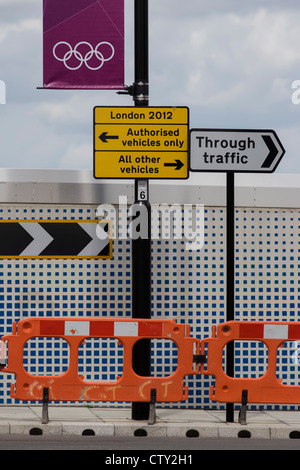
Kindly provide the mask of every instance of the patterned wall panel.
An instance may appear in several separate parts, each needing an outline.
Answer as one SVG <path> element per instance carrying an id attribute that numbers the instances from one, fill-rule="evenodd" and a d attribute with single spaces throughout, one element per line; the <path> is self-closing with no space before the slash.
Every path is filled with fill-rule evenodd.
<path id="1" fill-rule="evenodd" d="M 153 213 L 152 228 L 168 227 L 164 237 L 159 236 L 152 240 L 152 318 L 172 318 L 190 325 L 191 335 L 200 339 L 211 335 L 212 325 L 226 320 L 226 211 L 224 207 L 194 207 L 188 209 L 186 220 L 180 211 L 174 219 L 168 219 L 169 215 L 162 221 L 161 214 Z M 113 259 L 91 260 L 0 260 L 0 336 L 11 332 L 12 322 L 30 316 L 131 317 L 131 240 L 116 238 L 113 242 Z M 300 302 L 300 209 L 239 208 L 235 210 L 236 250 L 235 266 L 236 278 L 235 319 L 240 320 L 299 320 Z M 122 373 L 123 351 L 115 340 L 86 341 L 79 353 L 79 374 L 90 380 L 112 381 Z M 68 363 L 68 346 L 60 339 L 47 340 L 43 338 L 30 341 L 24 351 L 24 367 L 30 372 L 36 374 L 59 374 L 66 370 Z M 95 219 L 97 206 L 91 205 L 50 205 L 7 204 L 0 206 L 0 219 Z M 261 343 L 252 342 L 245 344 L 235 344 L 235 376 L 258 377 L 266 371 L 267 350 Z M 189 398 L 187 402 L 164 405 L 172 407 L 224 408 L 224 405 L 209 401 L 209 390 L 214 378 L 199 376 L 185 378 L 189 389 Z M 298 351 L 300 343 L 284 344 L 278 354 L 278 377 L 285 383 L 299 385 Z M 169 342 L 152 341 L 152 375 L 168 375 L 176 369 L 177 348 Z M 197 250 L 185 249 L 189 239 L 174 236 L 172 225 L 178 216 L 183 225 L 189 220 L 198 236 L 202 230 L 202 240 Z M 0 387 L 0 404 L 11 404 L 17 402 L 9 397 L 9 387 L 14 377 L 2 373 Z M 292 408 L 274 404 L 272 408 Z"/>

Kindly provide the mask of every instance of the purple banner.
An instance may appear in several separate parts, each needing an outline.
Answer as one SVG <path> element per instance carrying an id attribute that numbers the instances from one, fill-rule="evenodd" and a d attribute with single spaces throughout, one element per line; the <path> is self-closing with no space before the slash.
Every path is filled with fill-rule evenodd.
<path id="1" fill-rule="evenodd" d="M 124 89 L 124 0 L 43 0 L 44 11 L 43 18 L 43 80 L 45 88 L 66 89 Z"/>

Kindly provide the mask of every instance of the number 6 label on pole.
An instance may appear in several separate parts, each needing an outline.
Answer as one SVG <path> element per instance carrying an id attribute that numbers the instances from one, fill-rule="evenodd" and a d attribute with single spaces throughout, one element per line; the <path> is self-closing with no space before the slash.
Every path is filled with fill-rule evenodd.
<path id="1" fill-rule="evenodd" d="M 148 199 L 148 184 L 147 180 L 138 180 L 137 183 L 137 200 L 140 201 L 147 201 Z"/>

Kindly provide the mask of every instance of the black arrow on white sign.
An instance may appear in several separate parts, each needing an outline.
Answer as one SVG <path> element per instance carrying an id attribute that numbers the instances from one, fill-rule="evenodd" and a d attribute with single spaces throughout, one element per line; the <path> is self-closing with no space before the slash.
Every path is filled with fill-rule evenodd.
<path id="1" fill-rule="evenodd" d="M 274 172 L 285 153 L 285 151 L 275 131 L 271 130 L 243 129 L 190 129 L 190 170 L 198 172 L 206 171 L 209 172 L 242 172 L 269 173 Z"/>
<path id="2" fill-rule="evenodd" d="M 55 258 L 59 257 L 66 258 L 111 258 L 111 241 L 109 235 L 109 221 L 44 221 L 31 221 L 21 220 L 19 221 L 0 221 L 0 257 L 5 258 L 15 257 L 26 258 Z"/>
<path id="3" fill-rule="evenodd" d="M 270 168 L 276 158 L 276 157 L 278 153 L 279 152 L 277 147 L 275 145 L 272 138 L 271 139 L 270 135 L 263 135 L 261 136 L 265 143 L 269 151 L 269 153 L 267 157 L 261 166 L 261 168 Z"/>

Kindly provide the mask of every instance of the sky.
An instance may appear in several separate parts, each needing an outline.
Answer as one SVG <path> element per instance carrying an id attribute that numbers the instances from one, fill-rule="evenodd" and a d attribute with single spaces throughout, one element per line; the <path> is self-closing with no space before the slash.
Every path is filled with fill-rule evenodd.
<path id="1" fill-rule="evenodd" d="M 209 0 L 149 0 L 150 106 L 187 106 L 190 110 L 190 128 L 274 129 L 287 152 L 275 172 L 280 173 L 300 174 L 300 0 Z M 42 86 L 42 0 L 0 0 L 0 79 L 6 83 L 6 104 L 0 104 L 0 151 L 2 168 L 69 169 L 93 169 L 93 106 L 132 106 L 133 102 L 131 96 L 117 95 L 116 91 L 83 91 L 41 90 L 37 88 Z M 125 0 L 125 83 L 130 86 L 134 81 L 133 14 L 134 0 Z"/>

